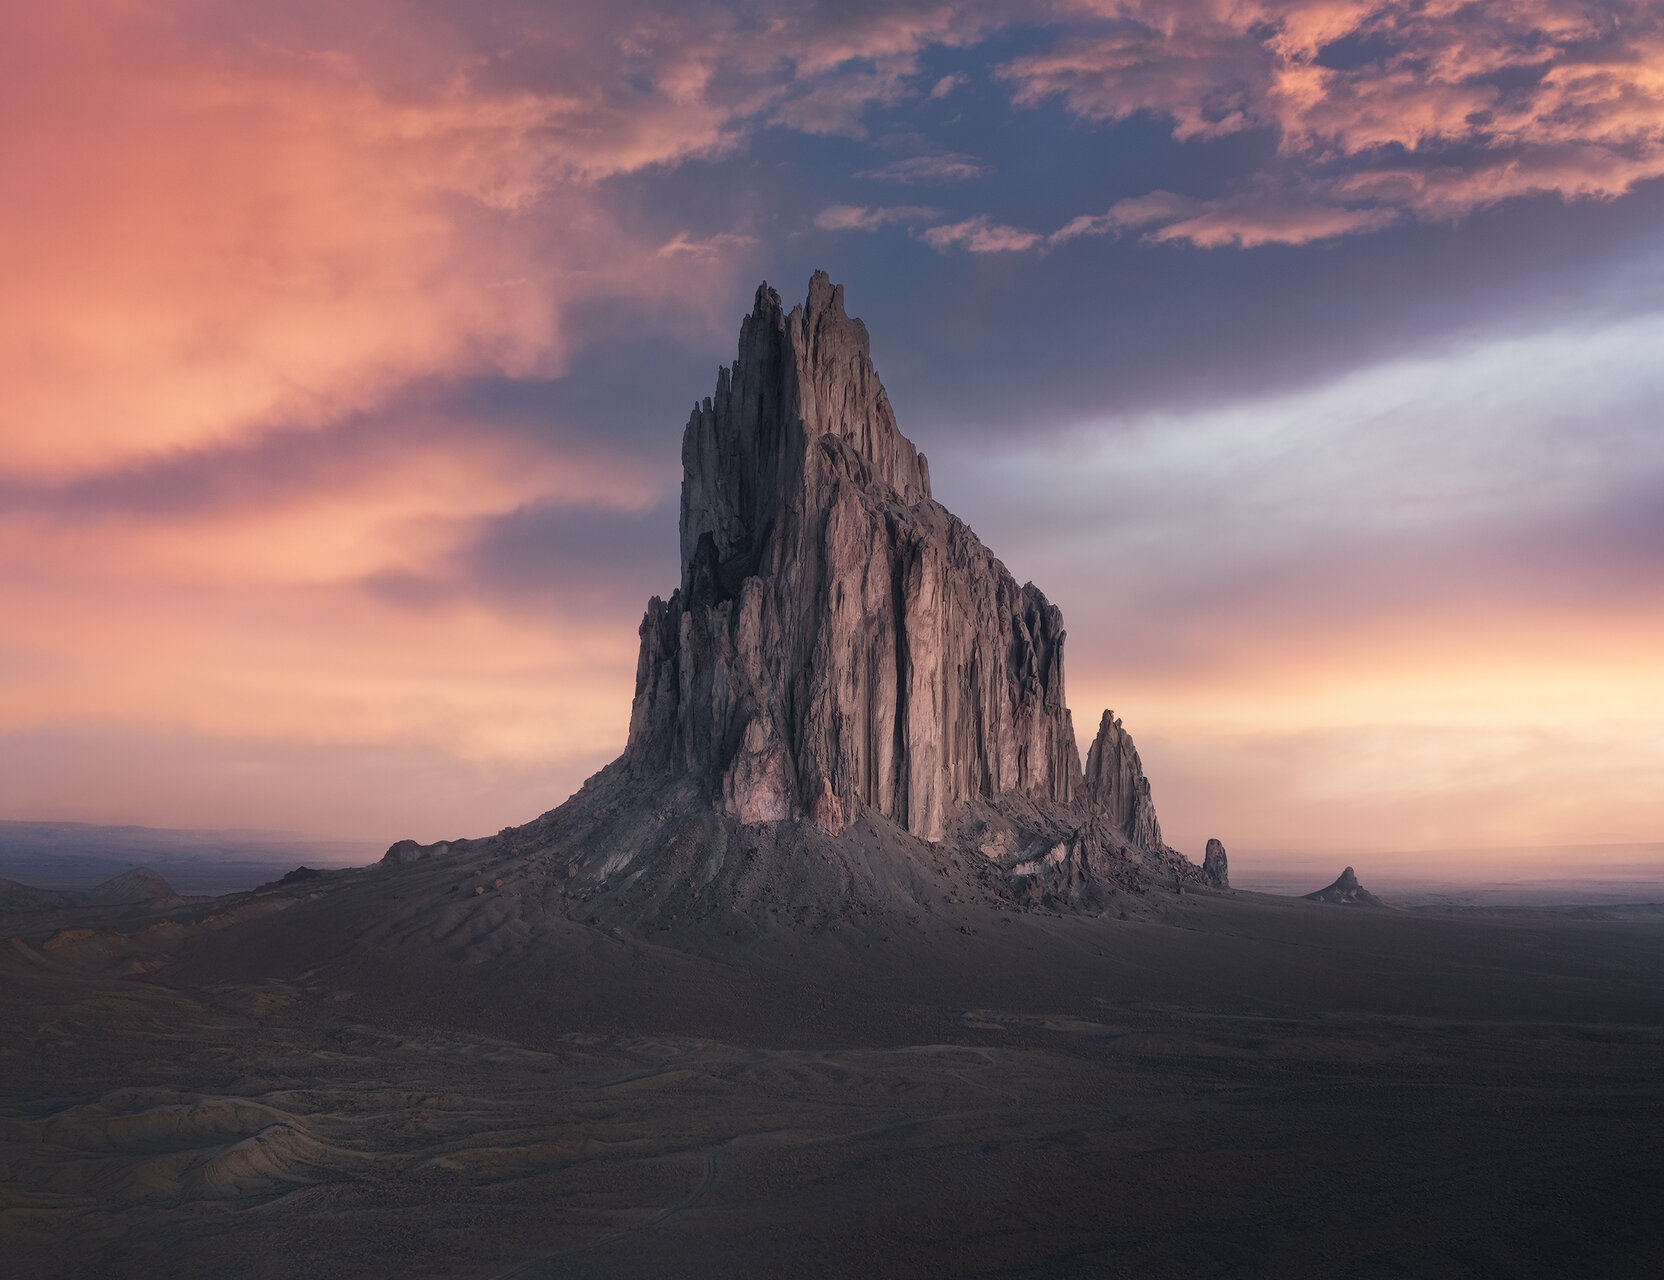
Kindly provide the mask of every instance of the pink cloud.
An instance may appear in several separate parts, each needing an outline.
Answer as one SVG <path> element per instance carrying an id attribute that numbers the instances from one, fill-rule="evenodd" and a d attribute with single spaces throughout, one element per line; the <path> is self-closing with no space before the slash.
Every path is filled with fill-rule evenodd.
<path id="1" fill-rule="evenodd" d="M 489 598 L 465 588 L 466 555 L 489 525 L 562 505 L 639 513 L 660 499 L 660 475 L 641 461 L 559 449 L 467 419 L 401 420 L 370 443 L 351 443 L 351 423 L 393 413 L 411 389 L 485 376 L 556 377 L 584 341 L 573 314 L 598 304 L 651 314 L 657 332 L 700 326 L 751 242 L 747 228 L 666 230 L 627 205 L 616 180 L 730 152 L 771 117 L 813 129 L 856 128 L 867 105 L 927 92 L 914 55 L 927 44 L 967 39 L 976 28 L 944 4 L 837 17 L 783 13 L 749 25 L 722 7 L 664 11 L 586 3 L 479 14 L 453 7 L 219 5 L 95 0 L 77 6 L 11 6 L 0 19 L 0 114 L 8 121 L 0 216 L 9 267 L 0 306 L 0 585 L 10 620 L 0 678 L 0 735 L 13 740 L 95 721 L 120 741 L 156 743 L 177 732 L 233 756 L 240 744 L 365 760 L 394 749 L 529 774 L 554 757 L 594 765 L 620 742 L 634 659 L 618 642 L 635 620 Z M 121 778 L 77 776 L 82 791 L 121 790 Z M 443 586 L 414 603 L 386 585 Z M 0 801 L 26 809 L 37 800 L 11 789 Z M 520 799 L 499 823 L 535 810 Z"/>
<path id="2" fill-rule="evenodd" d="M 974 253 L 987 253 L 1021 251 L 1037 248 L 1044 243 L 1045 237 L 1038 233 L 995 222 L 980 215 L 960 222 L 932 227 L 921 233 L 921 239 L 932 248 L 944 252 L 951 248 L 961 248 Z"/>
<path id="3" fill-rule="evenodd" d="M 1390 208 L 1354 208 L 1275 193 L 1269 198 L 1258 196 L 1207 202 L 1189 216 L 1180 217 L 1151 229 L 1145 237 L 1153 241 L 1186 242 L 1202 248 L 1232 247 L 1251 248 L 1269 244 L 1298 245 L 1377 230 L 1391 224 L 1399 215 Z"/>
<path id="4" fill-rule="evenodd" d="M 959 247 L 972 252 L 1045 252 L 1078 239 L 1140 231 L 1147 242 L 1186 242 L 1202 248 L 1236 247 L 1251 248 L 1269 244 L 1297 245 L 1380 229 L 1400 216 L 1389 206 L 1351 208 L 1308 194 L 1272 188 L 1207 202 L 1161 190 L 1119 201 L 1103 214 L 1078 216 L 1049 234 L 998 224 L 981 217 L 926 230 L 920 238 L 940 252 Z"/>
<path id="5" fill-rule="evenodd" d="M 1254 53 L 1234 30 L 1199 24 L 1180 35 L 1145 26 L 1124 27 L 1102 36 L 1066 36 L 1047 50 L 1017 58 L 1002 68 L 1002 75 L 1013 85 L 1014 99 L 1020 106 L 1036 106 L 1049 98 L 1061 97 L 1075 114 L 1093 121 L 1117 121 L 1143 111 L 1172 118 L 1174 136 L 1182 139 L 1214 137 L 1268 122 L 1261 110 L 1270 80 L 1269 58 Z"/>
<path id="6" fill-rule="evenodd" d="M 1331 207 L 1363 192 L 1416 216 L 1447 218 L 1519 194 L 1547 191 L 1568 199 L 1617 196 L 1664 171 L 1664 11 L 1653 5 L 1596 3 L 1592 0 L 1451 0 L 1351 3 L 1344 0 L 1123 0 L 1065 6 L 1074 23 L 1050 47 L 1014 59 L 1001 69 L 1020 106 L 1058 98 L 1083 120 L 1115 121 L 1143 112 L 1165 117 L 1181 141 L 1265 128 L 1277 134 L 1283 162 L 1297 174 L 1289 190 L 1315 192 Z M 1391 220 L 1368 208 L 1302 216 L 1301 223 L 1367 230 Z M 1372 55 L 1341 61 L 1323 57 L 1330 45 L 1351 38 Z"/>
<path id="7" fill-rule="evenodd" d="M 1046 238 L 1049 244 L 1058 245 L 1081 237 L 1120 234 L 1125 231 L 1157 224 L 1170 224 L 1194 215 L 1205 208 L 1204 203 L 1193 198 L 1157 189 L 1147 195 L 1120 200 L 1102 215 L 1079 215 Z"/>
<path id="8" fill-rule="evenodd" d="M 184 4 L 92 0 L 88 5 L 10 10 L 0 22 L 0 100 L 11 123 L 0 181 L 0 226 L 12 263 L 0 309 L 0 472 L 60 477 L 163 451 L 234 439 L 277 422 L 322 424 L 376 406 L 412 378 L 477 374 L 559 375 L 575 343 L 566 317 L 591 300 L 637 300 L 663 318 L 667 296 L 695 310 L 750 242 L 743 231 L 664 238 L 619 216 L 607 180 L 729 153 L 767 119 L 812 132 L 857 132 L 869 106 L 923 94 L 916 59 L 926 45 L 968 41 L 987 25 L 944 3 L 907 6 L 860 15 L 784 14 L 750 25 L 722 7 L 649 13 L 596 4 L 501 14 L 495 27 L 443 10 L 414 21 L 379 1 L 320 11 L 250 5 L 209 25 Z"/>
<path id="9" fill-rule="evenodd" d="M 873 208 L 850 205 L 832 205 L 815 215 L 814 224 L 820 229 L 832 231 L 874 231 L 888 225 L 925 222 L 940 217 L 940 210 L 926 206 L 893 206 Z"/>

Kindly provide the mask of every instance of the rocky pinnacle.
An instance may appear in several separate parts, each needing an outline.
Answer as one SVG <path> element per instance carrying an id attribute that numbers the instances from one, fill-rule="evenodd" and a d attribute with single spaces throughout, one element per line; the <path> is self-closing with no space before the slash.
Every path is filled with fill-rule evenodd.
<path id="1" fill-rule="evenodd" d="M 1211 838 L 1206 842 L 1203 864 L 1203 874 L 1208 883 L 1216 888 L 1224 889 L 1229 887 L 1227 854 L 1223 843 L 1215 838 Z"/>
<path id="2" fill-rule="evenodd" d="M 835 834 L 861 810 L 875 811 L 925 840 L 939 840 L 957 804 L 1011 795 L 1081 810 L 1137 848 L 1160 849 L 1160 831 L 1137 753 L 1120 722 L 1106 711 L 1083 774 L 1064 692 L 1062 615 L 1033 584 L 1020 585 L 966 525 L 932 499 L 927 461 L 902 434 L 871 359 L 866 327 L 845 313 L 842 288 L 817 271 L 804 304 L 788 311 L 765 283 L 741 326 L 737 360 L 719 372 L 714 395 L 695 406 L 684 432 L 680 587 L 645 612 L 626 763 L 634 777 L 685 776 L 699 780 L 728 814 L 743 823 L 806 819 Z"/>

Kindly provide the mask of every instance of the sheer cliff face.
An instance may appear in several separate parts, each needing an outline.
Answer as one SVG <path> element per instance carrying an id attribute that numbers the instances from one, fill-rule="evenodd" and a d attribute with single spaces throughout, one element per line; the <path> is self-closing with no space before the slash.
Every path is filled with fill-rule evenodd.
<path id="1" fill-rule="evenodd" d="M 901 434 L 869 356 L 866 329 L 844 313 L 842 291 L 817 272 L 804 305 L 785 312 L 775 291 L 762 286 L 742 327 L 737 362 L 719 373 L 715 395 L 694 409 L 684 435 L 680 587 L 667 602 L 654 598 L 644 620 L 626 764 L 635 776 L 690 775 L 706 781 L 725 809 L 741 822 L 807 818 L 834 833 L 865 807 L 927 840 L 938 840 L 956 803 L 1012 793 L 1057 804 L 1088 803 L 1140 847 L 1159 848 L 1160 835 L 1136 754 L 1117 721 L 1107 716 L 1084 781 L 1064 693 L 1062 616 L 1032 584 L 1020 586 L 966 526 L 931 499 L 927 462 Z"/>

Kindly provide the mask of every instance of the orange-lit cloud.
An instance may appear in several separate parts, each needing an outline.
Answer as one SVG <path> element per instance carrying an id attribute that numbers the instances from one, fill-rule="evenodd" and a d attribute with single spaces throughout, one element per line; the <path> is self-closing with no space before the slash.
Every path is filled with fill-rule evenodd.
<path id="1" fill-rule="evenodd" d="M 635 592 L 623 607 L 562 546 L 558 520 L 525 555 L 547 555 L 546 586 L 521 598 L 480 559 L 510 532 L 571 510 L 573 527 L 646 521 L 672 481 L 673 450 L 646 463 L 578 434 L 510 430 L 440 406 L 446 387 L 472 378 L 551 379 L 590 336 L 572 328 L 582 307 L 636 308 L 660 333 L 700 329 L 754 237 L 744 230 L 671 230 L 619 202 L 617 180 L 727 154 L 770 119 L 813 132 L 851 131 L 864 103 L 906 92 L 922 46 L 971 37 L 941 4 L 844 23 L 810 15 L 753 23 L 720 7 L 655 11 L 599 5 L 472 15 L 388 4 L 269 7 L 94 1 L 10 11 L 0 23 L 0 101 L 8 162 L 0 168 L 0 232 L 9 256 L 0 303 L 0 586 L 9 623 L 0 652 L 0 733 L 16 744 L 80 725 L 100 743 L 176 733 L 184 743 L 264 744 L 296 769 L 285 785 L 306 788 L 297 743 L 328 757 L 381 750 L 497 766 L 516 779 L 549 767 L 549 804 L 618 744 L 629 697 Z M 364 830 L 335 787 L 332 806 L 250 816 L 276 825 Z M 39 813 L 40 779 L 14 768 L 6 811 Z M 145 810 L 142 793 L 106 777 L 98 785 Z"/>
<path id="2" fill-rule="evenodd" d="M 1110 122 L 1145 113 L 1167 118 L 1177 140 L 1203 140 L 1260 129 L 1277 135 L 1280 163 L 1242 191 L 1160 225 L 1151 236 L 1206 246 L 1299 243 L 1378 229 L 1401 215 L 1448 219 L 1512 197 L 1545 192 L 1569 199 L 1612 198 L 1664 173 L 1664 16 L 1655 6 L 1574 0 L 1442 0 L 1433 4 L 1221 0 L 1088 2 L 1067 7 L 1108 27 L 1068 32 L 1045 49 L 1013 59 L 1003 70 L 1020 105 L 1061 99 L 1082 120 Z"/>
<path id="3" fill-rule="evenodd" d="M 841 131 L 865 105 L 902 92 L 924 42 L 963 38 L 945 5 L 849 25 L 783 21 L 759 39 L 732 16 L 670 14 L 602 22 L 605 12 L 518 16 L 506 50 L 430 14 L 417 21 L 398 5 L 357 5 L 348 17 L 261 31 L 258 7 L 208 20 L 191 7 L 107 1 L 15 11 L 7 17 L 0 55 L 8 160 L 0 174 L 0 234 L 9 248 L 8 285 L 0 299 L 0 468 L 60 478 L 129 457 L 227 439 L 270 423 L 317 424 L 377 405 L 412 376 L 497 370 L 516 375 L 560 373 L 573 345 L 567 316 L 587 299 L 692 295 L 748 238 L 644 241 L 608 203 L 605 180 L 732 150 L 747 128 L 771 116 L 808 131 Z M 878 65 L 876 73 L 850 70 L 851 58 Z M 240 20 L 256 31 L 227 37 Z"/>

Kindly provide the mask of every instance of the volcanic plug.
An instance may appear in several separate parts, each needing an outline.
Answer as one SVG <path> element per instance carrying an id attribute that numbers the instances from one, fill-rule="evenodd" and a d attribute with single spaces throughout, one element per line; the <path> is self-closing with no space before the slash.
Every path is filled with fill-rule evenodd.
<path id="1" fill-rule="evenodd" d="M 817 271 L 804 303 L 789 310 L 765 282 L 741 325 L 735 363 L 719 370 L 714 394 L 695 406 L 683 433 L 679 584 L 667 600 L 652 598 L 644 616 L 627 749 L 564 807 L 497 839 L 525 849 L 571 848 L 575 878 L 597 883 L 645 875 L 667 846 L 703 851 L 694 884 L 721 876 L 726 852 L 759 838 L 783 858 L 804 838 L 836 846 L 857 821 L 883 836 L 893 858 L 929 861 L 946 850 L 975 852 L 981 881 L 993 870 L 1003 896 L 1092 909 L 1112 887 L 1139 889 L 1152 875 L 1164 883 L 1206 883 L 1200 869 L 1164 844 L 1140 757 L 1121 721 L 1105 710 L 1083 771 L 1064 688 L 1064 619 L 1036 585 L 1018 583 L 971 529 L 932 497 L 927 460 L 902 433 L 872 361 L 865 324 L 845 313 L 843 290 Z M 388 854 L 395 863 L 423 856 L 429 850 L 404 841 Z M 581 830 L 590 846 L 580 857 L 573 839 Z"/>

